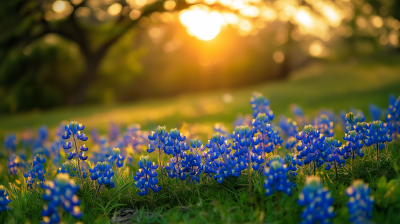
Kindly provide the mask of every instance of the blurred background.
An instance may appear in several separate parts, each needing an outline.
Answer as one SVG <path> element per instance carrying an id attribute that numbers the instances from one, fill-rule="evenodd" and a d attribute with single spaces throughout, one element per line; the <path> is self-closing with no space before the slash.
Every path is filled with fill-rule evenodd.
<path id="1" fill-rule="evenodd" d="M 164 1 L 149 0 L 14 0 L 0 2 L 0 113 L 4 115 L 86 104 L 91 105 L 111 105 L 151 98 L 163 98 L 176 95 L 213 90 L 230 90 L 262 83 L 275 83 L 299 75 L 294 71 L 307 68 L 303 75 L 319 74 L 321 70 L 334 68 L 338 65 L 359 63 L 385 65 L 397 65 L 399 60 L 400 1 L 394 0 L 171 0 Z M 374 82 L 374 77 L 379 79 L 389 71 L 378 66 L 377 73 L 374 68 L 356 72 L 362 73 L 358 79 L 368 76 Z M 397 66 L 390 74 L 394 77 L 400 77 Z M 230 101 L 231 95 L 225 95 L 224 101 Z M 326 82 L 321 82 L 317 85 L 331 85 Z M 356 84 L 357 79 L 348 79 Z M 336 87 L 340 89 L 340 82 Z"/>

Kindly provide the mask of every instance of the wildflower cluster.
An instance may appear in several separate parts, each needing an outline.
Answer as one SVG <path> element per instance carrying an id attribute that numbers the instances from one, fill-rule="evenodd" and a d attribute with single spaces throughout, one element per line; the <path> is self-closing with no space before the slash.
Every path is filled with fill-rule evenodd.
<path id="1" fill-rule="evenodd" d="M 319 177 L 311 176 L 307 178 L 305 187 L 299 195 L 298 204 L 301 206 L 306 206 L 301 214 L 302 222 L 300 223 L 304 224 L 325 223 L 330 223 L 327 221 L 335 216 L 335 214 L 333 211 L 333 199 L 330 193 L 327 188 L 323 188 Z"/>
<path id="2" fill-rule="evenodd" d="M 265 113 L 268 118 L 268 119 L 272 121 L 274 118 L 274 114 L 269 105 L 269 100 L 264 97 L 261 93 L 256 92 L 255 91 L 250 99 L 250 103 L 253 111 L 252 114 L 254 118 L 260 113 Z"/>
<path id="3" fill-rule="evenodd" d="M 182 181 L 186 179 L 186 174 L 187 173 L 183 172 L 182 165 L 182 161 L 183 152 L 189 149 L 189 145 L 187 145 L 185 141 L 186 138 L 178 129 L 174 128 L 176 129 L 171 129 L 168 138 L 168 143 L 170 144 L 167 144 L 166 151 L 169 156 L 171 153 L 173 157 L 169 160 L 169 162 L 166 167 L 165 165 L 165 169 L 167 172 L 169 177 L 178 179 Z"/>
<path id="4" fill-rule="evenodd" d="M 108 161 L 111 166 L 115 166 L 113 165 L 115 164 L 117 168 L 121 168 L 123 165 L 125 157 L 124 156 L 120 154 L 120 149 L 118 148 L 114 148 L 112 154 L 108 159 L 107 161 Z"/>
<path id="5" fill-rule="evenodd" d="M 149 156 L 141 156 L 138 164 L 140 168 L 138 173 L 136 172 L 134 177 L 132 178 L 136 181 L 135 186 L 140 189 L 139 193 L 138 193 L 140 196 L 147 195 L 150 189 L 156 193 L 160 191 L 161 190 L 161 186 L 157 186 L 158 181 L 157 176 L 158 175 L 156 170 L 159 166 L 156 164 L 152 163 Z"/>
<path id="6" fill-rule="evenodd" d="M 78 149 L 79 142 L 83 142 L 88 140 L 88 136 L 87 138 L 84 133 L 80 131 L 84 130 L 85 126 L 79 123 L 79 124 L 75 121 L 71 121 L 69 125 L 65 126 L 65 131 L 63 136 L 62 134 L 62 138 L 66 140 L 70 140 L 71 141 L 66 141 L 66 143 L 63 147 L 65 148 L 64 149 L 68 150 L 72 149 L 73 150 L 69 153 L 68 160 L 75 158 L 77 162 L 78 166 L 79 176 L 81 180 L 81 184 L 83 185 L 83 181 L 81 169 L 80 161 L 85 160 L 88 158 L 85 154 L 85 153 L 88 149 L 89 148 L 85 146 L 85 144 L 80 143 L 80 145 Z"/>
<path id="7" fill-rule="evenodd" d="M 295 136 L 299 133 L 298 128 L 297 122 L 289 118 L 282 117 L 280 121 L 280 128 L 282 129 L 286 136 L 285 146 L 289 151 L 294 152 L 294 146 L 295 146 L 297 142 Z"/>
<path id="8" fill-rule="evenodd" d="M 8 205 L 11 201 L 8 196 L 6 189 L 3 185 L 0 185 L 0 212 L 9 210 Z"/>
<path id="9" fill-rule="evenodd" d="M 326 114 L 320 114 L 315 120 L 315 127 L 323 136 L 328 137 L 333 137 L 334 135 L 334 125 L 333 123 Z"/>
<path id="10" fill-rule="evenodd" d="M 97 182 L 99 185 L 99 186 L 103 185 L 109 188 L 114 188 L 115 184 L 113 181 L 114 172 L 113 172 L 111 164 L 107 163 L 109 162 L 103 161 L 105 162 L 99 162 L 95 165 L 93 169 L 89 169 L 90 174 L 90 178 L 93 180 L 97 180 Z"/>
<path id="11" fill-rule="evenodd" d="M 50 202 L 44 206 L 42 213 L 43 217 L 43 223 L 49 224 L 56 223 L 60 222 L 61 207 L 75 218 L 83 217 L 79 207 L 80 201 L 76 194 L 79 188 L 74 182 L 73 180 L 69 178 L 68 174 L 58 174 L 54 181 L 47 181 L 44 185 L 45 192 L 43 195 L 43 199 Z"/>
<path id="12" fill-rule="evenodd" d="M 78 169 L 77 161 L 73 160 L 69 160 L 65 162 L 61 165 L 61 166 L 57 171 L 57 173 L 68 173 L 70 176 L 71 177 L 79 176 Z M 85 161 L 81 161 L 80 166 L 81 164 L 82 177 L 85 179 L 87 177 L 89 170 L 89 164 Z"/>
<path id="13" fill-rule="evenodd" d="M 198 138 L 194 139 L 190 139 L 191 149 L 183 152 L 182 159 L 182 170 L 189 178 L 189 182 L 200 182 L 200 175 L 202 171 L 201 166 L 202 160 L 201 151 L 204 147 L 201 140 L 198 140 Z"/>
<path id="14" fill-rule="evenodd" d="M 43 166 L 43 165 L 45 162 L 45 158 L 44 158 L 39 154 L 35 156 L 32 163 L 31 164 L 31 169 L 29 172 L 25 173 L 23 173 L 23 176 L 27 179 L 26 181 L 27 185 L 27 189 L 33 189 L 34 185 L 37 183 L 39 183 L 39 185 L 42 189 L 43 188 L 43 184 L 45 180 L 45 176 L 44 175 L 46 172 Z"/>
<path id="15" fill-rule="evenodd" d="M 306 125 L 303 130 L 303 131 L 296 135 L 296 138 L 301 141 L 301 144 L 297 146 L 297 151 L 301 153 L 297 157 L 299 160 L 298 165 L 302 166 L 302 162 L 305 165 L 309 164 L 314 161 L 314 174 L 315 172 L 315 166 L 318 167 L 322 166 L 324 163 L 324 159 L 326 155 L 322 153 L 323 148 L 323 144 L 325 137 L 321 135 L 315 127 L 311 125 Z"/>
<path id="16" fill-rule="evenodd" d="M 370 196 L 370 189 L 367 184 L 366 184 L 361 180 L 355 180 L 351 186 L 346 189 L 346 194 L 349 198 L 347 205 L 349 212 L 350 216 L 349 220 L 350 222 L 359 224 L 366 223 L 372 218 L 372 213 L 374 201 L 372 196 Z"/>
<path id="17" fill-rule="evenodd" d="M 274 191 L 284 192 L 286 194 L 290 196 L 292 193 L 292 187 L 291 189 L 292 184 L 290 180 L 289 180 L 287 176 L 287 172 L 289 171 L 289 167 L 285 164 L 278 160 L 274 160 L 268 165 L 270 166 L 265 169 L 264 174 L 266 178 L 263 185 L 266 191 L 267 196 L 271 195 Z"/>

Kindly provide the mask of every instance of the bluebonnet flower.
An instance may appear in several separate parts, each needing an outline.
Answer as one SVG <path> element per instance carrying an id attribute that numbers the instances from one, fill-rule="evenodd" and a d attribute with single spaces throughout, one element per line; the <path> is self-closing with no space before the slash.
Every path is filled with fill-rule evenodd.
<path id="1" fill-rule="evenodd" d="M 186 179 L 186 174 L 183 172 L 182 167 L 181 161 L 184 150 L 185 151 L 189 149 L 189 145 L 187 145 L 185 141 L 186 138 L 178 129 L 174 128 L 176 129 L 171 129 L 169 134 L 168 137 L 168 143 L 166 147 L 166 154 L 172 154 L 173 156 L 169 161 L 169 162 L 165 168 L 169 177 L 172 178 L 176 178 L 182 181 Z"/>
<path id="2" fill-rule="evenodd" d="M 75 193 L 78 191 L 79 187 L 75 184 L 73 180 L 69 178 L 68 174 L 58 174 L 54 181 L 48 181 L 44 184 L 45 192 L 43 195 L 43 199 L 50 202 L 46 205 L 45 204 L 42 212 L 43 218 L 43 224 L 53 224 L 61 222 L 59 213 L 61 213 L 61 207 L 75 218 L 82 218 L 82 213 L 79 208 L 80 200 Z"/>
<path id="3" fill-rule="evenodd" d="M 297 175 L 296 171 L 298 170 L 296 166 L 297 166 L 297 159 L 295 155 L 291 153 L 287 153 L 284 159 L 284 163 L 287 165 L 289 174 L 293 177 L 296 177 Z M 273 161 L 272 157 L 270 161 Z"/>
<path id="4" fill-rule="evenodd" d="M 298 204 L 301 206 L 306 206 L 301 214 L 302 221 L 301 224 L 330 223 L 329 220 L 335 216 L 335 214 L 333 211 L 333 199 L 330 193 L 327 188 L 323 188 L 319 177 L 311 176 L 306 178 L 306 183 L 304 188 L 299 195 Z"/>
<path id="5" fill-rule="evenodd" d="M 158 181 L 157 176 L 158 175 L 156 170 L 159 166 L 156 164 L 152 163 L 149 156 L 141 156 L 140 159 L 139 163 L 138 163 L 140 168 L 138 173 L 137 171 L 134 176 L 133 179 L 138 182 L 135 183 L 135 187 L 139 188 L 139 193 L 138 193 L 140 196 L 147 195 L 150 189 L 156 193 L 160 191 L 161 190 L 161 186 L 157 186 Z"/>
<path id="6" fill-rule="evenodd" d="M 250 99 L 250 103 L 252 107 L 253 112 L 252 114 L 255 119 L 259 113 L 265 113 L 268 118 L 268 119 L 272 121 L 274 118 L 274 114 L 269 105 L 269 100 L 264 97 L 261 93 L 256 92 L 255 91 Z"/>
<path id="7" fill-rule="evenodd" d="M 266 196 L 268 196 L 274 193 L 275 191 L 282 192 L 290 196 L 292 193 L 292 187 L 291 189 L 292 184 L 287 175 L 287 172 L 289 172 L 289 167 L 284 163 L 280 160 L 272 160 L 268 167 L 265 169 L 264 174 L 266 178 L 264 182 L 264 187 L 266 191 Z"/>
<path id="8" fill-rule="evenodd" d="M 163 186 L 163 178 L 164 174 L 163 173 L 162 156 L 162 152 L 169 155 L 173 152 L 171 152 L 167 151 L 167 144 L 168 146 L 172 144 L 172 142 L 168 142 L 168 133 L 165 126 L 158 126 L 156 130 L 156 132 L 151 132 L 151 134 L 147 137 L 150 141 L 149 147 L 147 150 L 148 153 L 152 153 L 157 147 L 159 155 L 159 156 L 158 160 L 161 171 L 162 184 Z"/>
<path id="9" fill-rule="evenodd" d="M 325 162 L 326 166 L 325 170 L 329 170 L 332 164 L 334 165 L 336 176 L 337 181 L 338 179 L 338 173 L 337 169 L 344 166 L 345 164 L 345 158 L 344 160 L 345 151 L 343 147 L 341 147 L 342 143 L 331 137 L 325 139 L 323 147 L 324 147 Z"/>
<path id="10" fill-rule="evenodd" d="M 235 159 L 230 148 L 231 144 L 226 141 L 225 137 L 218 133 L 214 133 L 211 137 L 206 146 L 209 150 L 205 156 L 204 161 L 202 167 L 203 172 L 208 173 L 215 173 L 214 179 L 218 181 L 217 182 L 221 184 L 224 180 L 229 178 L 230 176 L 237 177 L 240 175 L 240 171 L 237 169 L 235 169 L 237 161 Z"/>
<path id="11" fill-rule="evenodd" d="M 363 142 L 362 144 L 363 135 L 355 130 L 347 132 L 343 138 L 346 142 L 346 145 L 344 146 L 345 152 L 346 150 L 344 157 L 346 159 L 350 157 L 351 157 L 354 161 L 356 153 L 359 157 L 363 157 L 364 156 L 363 149 Z"/>
<path id="12" fill-rule="evenodd" d="M 252 165 L 253 170 L 257 170 L 262 172 L 264 169 L 263 165 L 266 160 L 266 154 L 273 152 L 275 144 L 274 143 L 274 132 L 271 125 L 268 123 L 270 118 L 263 113 L 259 113 L 252 123 L 254 129 L 251 131 L 257 134 L 257 138 L 258 144 L 254 144 L 252 148 L 251 160 L 253 163 L 253 167 Z"/>
<path id="13" fill-rule="evenodd" d="M 10 210 L 8 207 L 8 205 L 11 201 L 8 196 L 6 189 L 3 185 L 0 185 L 0 212 Z"/>
<path id="14" fill-rule="evenodd" d="M 85 146 L 85 144 L 80 143 L 80 147 L 78 149 L 79 142 L 82 142 L 87 141 L 88 137 L 86 137 L 84 133 L 80 131 L 84 130 L 85 126 L 79 123 L 79 124 L 75 121 L 71 121 L 69 125 L 65 127 L 65 131 L 63 136 L 62 134 L 62 139 L 68 140 L 64 146 L 63 145 L 64 149 L 68 150 L 72 149 L 73 150 L 69 153 L 68 160 L 70 160 L 74 158 L 77 160 L 78 166 L 79 176 L 81 180 L 81 184 L 83 187 L 83 181 L 80 163 L 81 160 L 86 160 L 88 157 L 84 154 L 88 149 L 89 148 Z"/>
<path id="15" fill-rule="evenodd" d="M 25 168 L 25 164 L 23 160 L 18 156 L 14 154 L 13 153 L 10 157 L 9 155 L 7 166 L 8 164 L 8 171 L 10 175 L 18 175 L 18 171 L 23 170 Z"/>
<path id="16" fill-rule="evenodd" d="M 202 157 L 201 153 L 204 148 L 202 141 L 197 138 L 196 139 L 192 139 L 190 140 L 191 148 L 190 150 L 184 152 L 182 156 L 182 166 L 183 172 L 187 174 L 189 178 L 189 182 L 194 183 L 196 180 L 196 182 L 200 182 L 200 175 L 202 171 L 201 167 L 202 161 Z"/>
<path id="17" fill-rule="evenodd" d="M 400 95 L 396 100 L 394 97 L 392 98 L 388 108 L 388 111 L 387 120 L 390 125 L 390 134 L 391 134 L 393 139 L 397 138 L 397 136 L 400 132 Z"/>
<path id="18" fill-rule="evenodd" d="M 371 117 L 372 121 L 381 120 L 381 117 L 383 113 L 382 109 L 378 106 L 374 104 L 370 104 L 369 106 L 369 110 Z"/>
<path id="19" fill-rule="evenodd" d="M 345 132 L 347 133 L 348 131 L 355 130 L 356 128 L 357 123 L 360 123 L 365 121 L 365 117 L 361 110 L 354 110 L 355 112 L 356 113 L 350 112 L 345 115 Z"/>
<path id="20" fill-rule="evenodd" d="M 288 140 L 291 140 L 299 133 L 298 128 L 297 122 L 290 118 L 285 118 L 287 117 L 282 116 L 280 120 L 279 126 L 285 134 L 287 138 L 286 143 L 286 148 L 290 150 L 291 152 L 294 147 L 295 143 L 295 142 Z"/>
<path id="21" fill-rule="evenodd" d="M 254 136 L 256 131 L 255 129 L 251 129 L 247 126 L 241 126 L 237 127 L 232 135 L 233 141 L 233 145 L 232 147 L 235 151 L 233 155 L 235 157 L 235 163 L 236 161 L 235 168 L 236 172 L 240 172 L 246 168 L 247 168 L 248 179 L 249 185 L 249 197 L 251 197 L 252 188 L 251 177 L 251 150 L 256 148 L 254 147 L 260 143 L 260 139 Z"/>
<path id="22" fill-rule="evenodd" d="M 50 152 L 48 148 L 47 141 L 48 143 L 48 128 L 44 125 L 38 129 L 38 134 L 37 138 L 34 142 L 33 147 L 33 153 L 36 154 L 43 154 L 47 157 L 50 157 Z"/>
<path id="23" fill-rule="evenodd" d="M 114 148 L 113 151 L 112 155 L 108 158 L 108 161 L 112 167 L 115 163 L 117 168 L 121 168 L 123 165 L 125 157 L 124 156 L 120 154 L 120 149 L 118 148 Z"/>
<path id="24" fill-rule="evenodd" d="M 320 114 L 315 120 L 314 124 L 316 128 L 323 136 L 328 137 L 333 137 L 334 135 L 334 125 L 333 123 L 326 114 Z"/>
<path id="25" fill-rule="evenodd" d="M 367 146 L 376 145 L 376 161 L 377 159 L 378 173 L 379 171 L 379 150 L 383 148 L 385 148 L 385 144 L 386 142 L 390 142 L 392 141 L 392 137 L 388 134 L 388 129 L 386 126 L 386 124 L 381 121 L 374 121 L 370 126 L 369 124 L 369 128 L 365 134 L 365 138 L 364 143 Z M 387 148 L 386 149 L 386 153 L 388 153 Z"/>
<path id="26" fill-rule="evenodd" d="M 28 189 L 32 189 L 34 188 L 34 184 L 38 183 L 41 188 L 43 188 L 43 184 L 45 180 L 45 176 L 44 175 L 46 172 L 43 166 L 45 159 L 41 155 L 37 154 L 34 158 L 32 163 L 31 164 L 31 169 L 29 172 L 25 173 L 23 173 L 24 178 L 26 178 L 27 188 Z"/>
<path id="27" fill-rule="evenodd" d="M 100 186 L 103 185 L 109 188 L 114 188 L 115 184 L 113 181 L 114 172 L 113 172 L 111 164 L 107 163 L 109 162 L 103 161 L 105 162 L 99 162 L 95 165 L 93 169 L 89 169 L 90 174 L 90 178 L 93 180 L 97 180 L 99 187 L 98 189 L 100 189 Z"/>
<path id="28" fill-rule="evenodd" d="M 14 134 L 8 134 L 10 135 L 6 135 L 4 139 L 4 146 L 8 154 L 11 155 L 11 154 L 16 153 L 17 143 L 16 135 Z"/>
<path id="29" fill-rule="evenodd" d="M 316 167 L 321 167 L 324 163 L 323 156 L 321 155 L 321 151 L 323 148 L 323 144 L 325 137 L 321 135 L 315 127 L 311 125 L 306 125 L 303 130 L 303 131 L 296 135 L 297 140 L 301 140 L 301 144 L 297 146 L 297 151 L 301 154 L 297 155 L 298 160 L 297 164 L 300 166 L 310 164 L 312 161 L 314 164 L 314 173 L 316 173 Z"/>
<path id="30" fill-rule="evenodd" d="M 78 171 L 77 161 L 75 160 L 69 160 L 65 162 L 61 165 L 61 166 L 57 171 L 57 173 L 68 173 L 70 176 L 71 177 L 79 176 Z M 81 161 L 81 165 L 82 177 L 85 178 L 87 177 L 89 170 L 89 164 L 85 161 Z"/>
<path id="31" fill-rule="evenodd" d="M 349 212 L 350 216 L 349 221 L 355 224 L 362 224 L 369 223 L 369 220 L 372 219 L 372 214 L 374 201 L 373 196 L 370 196 L 370 189 L 367 184 L 364 184 L 363 180 L 355 180 L 351 186 L 346 189 L 346 194 L 349 198 L 347 205 Z"/>

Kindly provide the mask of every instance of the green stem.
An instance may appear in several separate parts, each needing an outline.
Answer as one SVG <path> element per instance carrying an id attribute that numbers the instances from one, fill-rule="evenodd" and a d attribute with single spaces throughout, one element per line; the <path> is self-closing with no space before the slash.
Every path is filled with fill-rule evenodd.
<path id="1" fill-rule="evenodd" d="M 354 164 L 355 154 L 353 150 L 352 152 L 351 165 L 352 177 L 354 180 Z"/>
<path id="2" fill-rule="evenodd" d="M 314 168 L 314 176 L 316 176 L 316 162 L 314 160 L 313 164 Z"/>
<path id="3" fill-rule="evenodd" d="M 379 143 L 377 143 L 376 146 L 376 153 L 377 167 L 377 173 L 379 177 Z"/>
<path id="4" fill-rule="evenodd" d="M 79 156 L 79 152 L 77 146 L 76 139 L 75 141 L 75 136 L 73 135 L 72 137 L 74 142 L 76 154 L 77 166 L 78 164 L 79 178 L 80 176 L 82 191 L 83 189 L 83 184 L 84 184 L 81 172 L 80 161 Z"/>
<path id="5" fill-rule="evenodd" d="M 248 174 L 249 190 L 249 198 L 251 199 L 252 194 L 252 190 L 251 175 L 251 152 L 249 149 L 248 156 Z"/>
<path id="6" fill-rule="evenodd" d="M 336 162 L 334 159 L 334 164 L 336 176 L 336 180 L 338 181 L 338 174 Z"/>
<path id="7" fill-rule="evenodd" d="M 159 149 L 159 164 L 161 171 L 161 186 L 163 187 L 164 186 L 163 183 L 164 175 L 163 174 L 162 163 L 161 152 L 162 154 L 161 149 Z"/>
<path id="8" fill-rule="evenodd" d="M 280 194 L 279 193 L 281 192 L 277 191 L 277 207 L 276 211 L 278 215 L 279 211 L 280 199 L 279 196 Z"/>
<path id="9" fill-rule="evenodd" d="M 95 200 L 96 200 L 101 187 L 100 183 L 96 191 L 95 196 Z"/>
<path id="10" fill-rule="evenodd" d="M 150 190 L 150 194 L 152 205 L 152 209 L 154 212 L 155 208 L 154 205 L 154 201 L 152 191 L 150 188 L 149 192 Z"/>

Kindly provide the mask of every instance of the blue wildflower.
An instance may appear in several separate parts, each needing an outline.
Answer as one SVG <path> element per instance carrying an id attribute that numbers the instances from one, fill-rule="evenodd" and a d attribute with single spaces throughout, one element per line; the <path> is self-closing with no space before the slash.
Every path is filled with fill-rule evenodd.
<path id="1" fill-rule="evenodd" d="M 8 159 L 8 164 L 7 162 L 8 167 L 8 171 L 10 175 L 18 175 L 18 171 L 19 171 L 25 168 L 25 164 L 21 157 L 14 154 L 12 154 Z"/>
<path id="2" fill-rule="evenodd" d="M 386 124 L 381 121 L 374 121 L 370 126 L 369 124 L 369 128 L 365 134 L 365 138 L 364 143 L 367 146 L 376 145 L 376 156 L 378 171 L 379 173 L 379 151 L 383 148 L 385 148 L 385 144 L 386 142 L 390 142 L 392 141 L 392 137 L 388 134 L 388 129 Z M 388 155 L 388 150 L 386 147 L 386 152 Z"/>
<path id="3" fill-rule="evenodd" d="M 108 161 L 111 165 L 112 167 L 115 163 L 117 168 L 121 168 L 123 165 L 125 157 L 124 156 L 120 154 L 120 149 L 118 148 L 114 148 L 113 151 L 112 155 L 108 158 Z"/>
<path id="4" fill-rule="evenodd" d="M 45 192 L 43 195 L 43 199 L 50 202 L 46 205 L 45 204 L 42 212 L 43 218 L 43 223 L 48 224 L 59 223 L 60 219 L 61 207 L 75 218 L 82 218 L 82 213 L 79 207 L 80 201 L 76 194 L 79 188 L 74 182 L 73 180 L 69 178 L 68 174 L 58 174 L 54 181 L 47 181 L 44 185 Z"/>
<path id="5" fill-rule="evenodd" d="M 202 143 L 202 141 L 197 138 L 195 139 L 191 139 L 190 141 L 191 145 L 191 149 L 187 151 L 184 152 L 182 156 L 182 166 L 183 172 L 187 174 L 189 178 L 189 182 L 194 183 L 196 180 L 196 182 L 200 182 L 200 175 L 202 171 L 201 167 L 202 161 L 202 157 L 201 152 L 203 151 L 204 147 Z"/>
<path id="6" fill-rule="evenodd" d="M 314 126 L 310 125 L 306 125 L 303 130 L 303 131 L 296 135 L 297 140 L 301 140 L 301 144 L 297 146 L 297 151 L 301 153 L 297 157 L 298 160 L 296 164 L 300 166 L 310 164 L 312 161 L 314 164 L 314 175 L 316 172 L 316 167 L 321 167 L 324 163 L 322 152 L 324 139 L 325 139 Z"/>
<path id="7" fill-rule="evenodd" d="M 253 170 L 257 170 L 262 172 L 264 168 L 264 163 L 266 160 L 266 154 L 273 152 L 275 146 L 274 141 L 274 132 L 271 125 L 268 123 L 269 119 L 264 113 L 259 113 L 252 123 L 253 127 L 254 127 L 253 132 L 257 133 L 257 138 L 258 144 L 253 145 L 252 150 L 251 160 L 254 164 L 252 166 Z"/>
<path id="8" fill-rule="evenodd" d="M 169 162 L 165 168 L 169 177 L 172 178 L 176 178 L 182 181 L 186 180 L 186 174 L 182 169 L 182 160 L 183 152 L 189 149 L 189 145 L 187 145 L 185 141 L 186 138 L 178 129 L 174 128 L 176 129 L 171 129 L 169 134 L 168 136 L 168 140 L 169 144 L 167 144 L 166 149 L 167 154 L 172 154 L 173 156 L 169 161 Z"/>
<path id="9" fill-rule="evenodd" d="M 400 132 L 400 95 L 396 100 L 394 97 L 392 98 L 388 108 L 388 111 L 387 120 L 390 125 L 390 133 L 393 139 L 394 138 L 395 139 Z"/>
<path id="10" fill-rule="evenodd" d="M 252 107 L 253 112 L 252 114 L 255 119 L 259 113 L 265 113 L 268 118 L 268 119 L 272 121 L 274 118 L 274 114 L 269 105 L 269 100 L 265 98 L 262 94 L 258 92 L 254 92 L 251 98 L 250 99 L 250 103 Z"/>
<path id="11" fill-rule="evenodd" d="M 332 164 L 334 165 L 336 176 L 337 181 L 338 179 L 338 173 L 337 169 L 344 166 L 345 164 L 345 157 L 344 159 L 345 151 L 343 147 L 341 147 L 342 143 L 331 137 L 325 139 L 323 147 L 324 147 L 323 153 L 325 156 L 324 161 L 325 159 L 326 168 L 324 169 L 329 170 Z"/>
<path id="12" fill-rule="evenodd" d="M 31 164 L 31 169 L 29 172 L 25 173 L 23 173 L 24 178 L 26 178 L 27 188 L 28 189 L 33 189 L 35 184 L 37 184 L 38 183 L 41 188 L 43 188 L 43 184 L 45 180 L 45 176 L 44 175 L 46 172 L 43 166 L 45 159 L 41 155 L 37 154 L 34 158 L 32 163 Z"/>
<path id="13" fill-rule="evenodd" d="M 283 192 L 290 196 L 292 193 L 292 187 L 291 189 L 292 184 L 287 175 L 287 172 L 289 172 L 289 167 L 285 164 L 279 160 L 273 160 L 265 170 L 263 174 L 267 177 L 266 178 L 264 182 L 264 187 L 266 191 L 266 196 L 272 195 L 274 191 Z"/>
<path id="14" fill-rule="evenodd" d="M 68 173 L 70 176 L 71 177 L 79 176 L 78 171 L 77 161 L 73 160 L 69 160 L 65 162 L 61 165 L 61 166 L 57 171 L 57 173 Z M 89 164 L 85 161 L 81 161 L 81 165 L 82 177 L 85 178 L 87 177 L 89 170 Z"/>
<path id="15" fill-rule="evenodd" d="M 314 122 L 316 128 L 323 136 L 328 137 L 333 137 L 334 135 L 334 125 L 333 123 L 326 114 L 321 114 L 316 118 L 315 123 Z"/>
<path id="16" fill-rule="evenodd" d="M 347 133 L 348 131 L 355 130 L 356 128 L 357 123 L 360 123 L 365 121 L 365 117 L 361 110 L 354 110 L 355 112 L 356 113 L 350 112 L 345 115 L 345 127 L 346 125 L 345 132 Z"/>
<path id="17" fill-rule="evenodd" d="M 296 177 L 297 175 L 296 171 L 298 170 L 296 166 L 297 166 L 297 159 L 295 155 L 291 153 L 287 153 L 284 159 L 284 163 L 287 165 L 289 174 L 293 177 Z M 271 159 L 272 161 L 272 158 Z"/>
<path id="18" fill-rule="evenodd" d="M 349 212 L 350 216 L 349 221 L 356 224 L 361 224 L 368 223 L 372 218 L 372 214 L 374 201 L 372 196 L 370 196 L 370 189 L 367 184 L 364 184 L 363 180 L 355 180 L 351 186 L 346 189 L 346 194 L 349 198 L 347 205 Z"/>
<path id="19" fill-rule="evenodd" d="M 138 193 L 140 196 L 147 195 L 150 189 L 156 193 L 160 191 L 161 190 L 161 186 L 157 186 L 158 181 L 157 176 L 158 175 L 156 170 L 159 166 L 156 164 L 152 163 L 149 156 L 141 156 L 140 159 L 139 163 L 138 163 L 140 168 L 138 173 L 137 171 L 134 176 L 133 179 L 138 182 L 135 183 L 135 187 L 139 188 L 139 193 Z"/>
<path id="20" fill-rule="evenodd" d="M 89 169 L 90 174 L 90 178 L 93 180 L 97 180 L 97 181 L 99 185 L 99 190 L 100 188 L 100 186 L 103 185 L 109 188 L 114 188 L 115 184 L 113 181 L 114 171 L 113 173 L 112 167 L 108 162 L 104 161 L 105 162 L 99 162 L 95 165 L 93 169 Z"/>
<path id="21" fill-rule="evenodd" d="M 6 189 L 3 185 L 0 185 L 0 212 L 10 210 L 8 207 L 8 205 L 11 201 L 8 196 Z"/>
<path id="22" fill-rule="evenodd" d="M 68 140 L 64 146 L 63 145 L 64 149 L 68 150 L 72 149 L 73 150 L 69 153 L 68 160 L 70 160 L 74 158 L 77 160 L 78 166 L 79 176 L 81 180 L 81 184 L 83 187 L 83 181 L 80 163 L 80 161 L 85 160 L 89 157 L 85 156 L 85 152 L 88 151 L 88 147 L 86 147 L 85 144 L 80 143 L 82 142 L 87 141 L 88 137 L 86 137 L 82 130 L 84 130 L 85 126 L 79 123 L 79 124 L 75 121 L 71 121 L 69 125 L 65 127 L 64 135 L 62 135 L 62 139 Z M 79 142 L 80 146 L 78 149 Z"/>
<path id="23" fill-rule="evenodd" d="M 306 206 L 301 214 L 302 221 L 301 224 L 327 223 L 331 223 L 328 221 L 336 215 L 333 211 L 333 199 L 330 193 L 327 188 L 323 188 L 319 177 L 314 176 L 306 177 L 306 183 L 304 188 L 299 195 L 298 204 L 301 206 Z"/>

